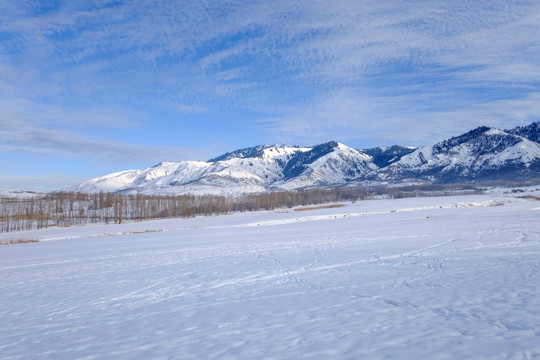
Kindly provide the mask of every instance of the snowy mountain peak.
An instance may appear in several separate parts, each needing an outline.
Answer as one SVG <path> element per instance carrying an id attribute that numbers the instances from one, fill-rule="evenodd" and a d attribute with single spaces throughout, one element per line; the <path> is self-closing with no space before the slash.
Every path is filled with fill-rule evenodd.
<path id="1" fill-rule="evenodd" d="M 266 148 L 271 147 L 268 145 L 259 145 L 259 146 L 241 149 L 226 153 L 215 158 L 209 159 L 208 162 L 216 162 L 228 160 L 235 158 L 250 158 L 259 157 Z"/>
<path id="2" fill-rule="evenodd" d="M 457 137 L 453 137 L 447 140 L 440 142 L 433 147 L 433 153 L 436 154 L 445 152 L 449 150 L 449 149 L 467 142 L 478 137 L 479 136 L 486 133 L 492 129 L 485 126 L 481 126 Z"/>
<path id="3" fill-rule="evenodd" d="M 262 153 L 261 158 L 268 161 L 274 161 L 272 160 L 282 161 L 286 161 L 297 153 L 307 152 L 311 149 L 307 147 L 301 147 L 289 146 L 277 145 L 279 146 L 274 146 L 266 148 Z"/>
<path id="4" fill-rule="evenodd" d="M 246 148 L 226 153 L 215 158 L 208 160 L 208 162 L 215 162 L 224 161 L 232 159 L 257 158 L 271 160 L 293 154 L 297 152 L 307 151 L 311 148 L 305 148 L 293 146 L 283 145 L 261 145 L 253 147 Z"/>

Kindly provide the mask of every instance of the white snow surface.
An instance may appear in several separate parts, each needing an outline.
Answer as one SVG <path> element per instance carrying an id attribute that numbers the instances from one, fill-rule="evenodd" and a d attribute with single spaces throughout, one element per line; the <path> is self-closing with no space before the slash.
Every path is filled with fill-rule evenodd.
<path id="1" fill-rule="evenodd" d="M 39 243 L 0 246 L 0 359 L 15 359 L 540 359 L 540 202 L 498 192 L 481 196 L 362 201 L 336 208 L 297 212 L 289 210 L 110 225 L 98 225 L 1 234 L 0 239 L 41 239 Z M 532 189 L 523 195 L 540 195 Z"/>

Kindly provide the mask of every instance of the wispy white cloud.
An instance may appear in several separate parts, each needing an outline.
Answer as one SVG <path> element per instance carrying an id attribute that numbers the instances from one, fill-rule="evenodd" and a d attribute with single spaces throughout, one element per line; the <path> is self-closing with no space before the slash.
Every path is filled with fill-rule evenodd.
<path id="1" fill-rule="evenodd" d="M 174 161 L 184 158 L 200 159 L 208 156 L 212 153 L 203 146 L 196 148 L 187 148 L 179 146 L 169 146 L 162 144 L 149 145 L 130 142 L 128 138 L 124 139 L 112 139 L 107 135 L 109 131 L 123 131 L 141 126 L 140 121 L 133 121 L 131 114 L 115 109 L 106 109 L 102 108 L 90 109 L 69 109 L 20 100 L 18 101 L 0 101 L 0 116 L 3 120 L 0 129 L 0 141 L 3 145 L 0 150 L 4 152 L 17 152 L 47 157 L 54 156 L 68 156 L 75 157 L 84 155 L 94 159 L 99 163 L 150 163 L 166 160 Z M 197 108 L 188 108 L 183 111 L 197 111 Z M 92 136 L 88 133 L 98 133 Z"/>
<path id="2" fill-rule="evenodd" d="M 130 85 L 134 80 L 117 78 L 113 73 L 123 69 L 142 70 L 154 77 L 156 85 L 169 77 L 169 69 L 175 72 L 177 79 L 193 79 L 196 71 L 195 82 L 179 82 L 190 94 L 197 93 L 200 101 L 208 88 L 235 69 L 241 69 L 229 86 L 234 90 L 214 94 L 226 101 L 239 94 L 256 80 L 264 87 L 279 82 L 278 93 L 284 85 L 301 88 L 304 81 L 322 91 L 331 91 L 335 88 L 364 81 L 364 76 L 399 71 L 408 67 L 418 78 L 426 65 L 445 68 L 460 81 L 460 68 L 465 68 L 468 81 L 493 82 L 492 74 L 518 82 L 523 81 L 525 73 L 519 70 L 523 64 L 535 70 L 539 65 L 530 59 L 538 50 L 537 6 L 533 3 L 500 1 L 451 4 L 442 1 L 416 2 L 363 2 L 339 1 L 331 5 L 322 1 L 276 2 L 185 2 L 180 5 L 168 2 L 149 2 L 143 0 L 98 7 L 76 2 L 71 6 L 64 6 L 45 16 L 23 16 L 3 25 L 5 32 L 22 34 L 23 43 L 36 48 L 38 62 L 44 59 L 54 64 L 73 65 L 73 69 L 61 68 L 61 73 L 76 79 L 83 77 L 80 73 L 97 74 L 103 83 L 110 74 L 112 83 L 120 80 L 120 85 Z M 172 92 L 179 91 L 172 85 L 168 85 Z M 146 78 L 143 73 L 136 78 Z M 90 68 L 101 63 L 102 67 Z"/>
<path id="3" fill-rule="evenodd" d="M 8 127 L 0 130 L 0 140 L 7 145 L 4 151 L 17 152 L 42 156 L 62 156 L 77 157 L 83 155 L 91 157 L 98 163 L 121 164 L 130 164 L 155 163 L 161 161 L 175 161 L 185 158 L 198 159 L 205 158 L 211 153 L 206 149 L 202 148 L 196 149 L 176 146 L 133 144 L 128 141 L 109 140 L 85 136 L 83 133 L 44 126 L 23 126 L 16 124 L 12 128 Z"/>

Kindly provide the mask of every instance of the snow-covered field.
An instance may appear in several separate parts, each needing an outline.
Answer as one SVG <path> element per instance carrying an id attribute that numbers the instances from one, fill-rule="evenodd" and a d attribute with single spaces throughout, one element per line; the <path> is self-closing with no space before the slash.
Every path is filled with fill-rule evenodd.
<path id="1" fill-rule="evenodd" d="M 364 201 L 335 208 L 299 212 L 289 211 L 240 214 L 225 216 L 127 224 L 60 228 L 0 235 L 0 239 L 41 239 L 39 243 L 0 246 L 0 359 L 540 359 L 540 202 L 496 193 L 483 196 Z"/>

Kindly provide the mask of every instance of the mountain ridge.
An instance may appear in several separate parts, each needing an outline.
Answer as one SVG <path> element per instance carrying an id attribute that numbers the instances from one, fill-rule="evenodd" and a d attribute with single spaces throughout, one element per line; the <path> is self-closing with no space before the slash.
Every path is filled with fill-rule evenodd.
<path id="1" fill-rule="evenodd" d="M 423 183 L 472 182 L 484 180 L 540 178 L 540 143 L 534 140 L 540 139 L 540 123 L 536 122 L 529 125 L 507 130 L 501 130 L 484 126 L 478 127 L 460 135 L 420 148 L 405 147 L 397 145 L 360 150 L 356 150 L 336 141 L 331 141 L 310 147 L 283 145 L 260 145 L 228 152 L 205 162 L 201 161 L 162 162 L 146 169 L 127 170 L 92 179 L 70 188 L 69 191 L 88 192 L 110 191 L 124 193 L 165 194 L 181 194 L 185 193 L 234 195 L 241 193 L 302 189 L 322 187 L 361 186 L 371 183 L 383 185 L 414 182 Z"/>

